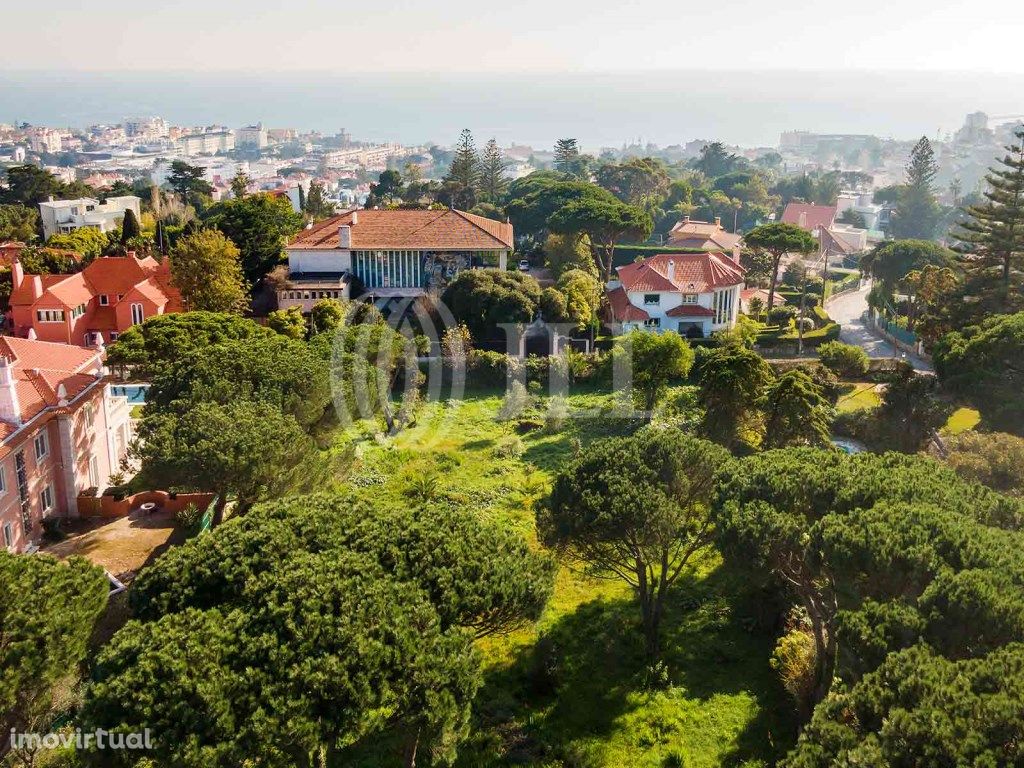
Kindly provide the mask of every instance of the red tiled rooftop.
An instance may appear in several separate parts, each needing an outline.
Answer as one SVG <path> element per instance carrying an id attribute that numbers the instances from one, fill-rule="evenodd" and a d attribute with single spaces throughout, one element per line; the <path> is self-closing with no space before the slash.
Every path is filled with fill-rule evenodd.
<path id="1" fill-rule="evenodd" d="M 446 250 L 500 250 L 513 248 L 513 225 L 456 210 L 376 210 L 368 209 L 349 212 L 330 218 L 298 234 L 287 247 L 298 249 L 333 249 L 338 247 L 340 225 L 352 226 L 352 249 L 363 250 L 383 249 Z"/>
<path id="2" fill-rule="evenodd" d="M 702 293 L 721 287 L 733 286 L 744 282 L 744 269 L 730 258 L 720 253 L 709 252 L 689 254 L 660 254 L 636 263 L 617 268 L 619 280 L 627 291 Z M 669 262 L 674 262 L 674 278 L 669 278 Z"/>
<path id="3" fill-rule="evenodd" d="M 636 322 L 650 319 L 649 313 L 633 305 L 629 300 L 624 290 L 620 287 L 608 292 L 607 296 L 614 320 L 622 322 Z"/>
<path id="4" fill-rule="evenodd" d="M 808 231 L 812 232 L 820 227 L 826 228 L 832 226 L 837 212 L 836 206 L 825 206 L 790 202 L 786 207 L 782 218 L 782 222 L 796 225 Z"/>

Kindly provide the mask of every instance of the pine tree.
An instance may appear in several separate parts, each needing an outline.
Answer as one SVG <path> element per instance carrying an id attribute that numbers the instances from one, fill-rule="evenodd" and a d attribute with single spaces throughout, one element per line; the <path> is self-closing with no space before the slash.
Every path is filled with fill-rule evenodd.
<path id="1" fill-rule="evenodd" d="M 305 198 L 305 203 L 303 209 L 306 214 L 315 221 L 327 218 L 335 214 L 335 206 L 326 199 L 324 184 L 314 180 L 310 185 L 309 191 Z"/>
<path id="2" fill-rule="evenodd" d="M 1011 276 L 1014 269 L 1024 268 L 1024 129 L 1015 132 L 1015 143 L 1006 147 L 1007 154 L 1000 162 L 1002 168 L 992 168 L 986 178 L 988 189 L 984 194 L 987 202 L 965 209 L 971 219 L 961 224 L 962 231 L 956 234 L 964 244 L 958 249 L 975 257 L 972 263 L 983 269 L 1000 268 L 1003 294 L 1000 301 L 1005 311 L 1009 299 Z"/>
<path id="3" fill-rule="evenodd" d="M 251 180 L 250 177 L 239 169 L 232 179 L 230 185 L 233 198 L 240 199 L 246 195 L 248 186 Z"/>
<path id="4" fill-rule="evenodd" d="M 476 148 L 472 133 L 469 129 L 464 129 L 460 135 L 448 173 L 443 180 L 445 195 L 452 206 L 464 210 L 474 207 L 480 186 L 481 166 L 480 158 Z"/>
<path id="5" fill-rule="evenodd" d="M 486 145 L 481 164 L 480 183 L 481 195 L 486 202 L 496 204 L 503 198 L 508 186 L 508 180 L 505 176 L 508 165 L 495 139 L 491 138 Z"/>
<path id="6" fill-rule="evenodd" d="M 583 176 L 585 169 L 585 162 L 580 152 L 578 143 L 575 137 L 557 140 L 554 150 L 554 168 L 559 171 L 574 176 Z"/>
<path id="7" fill-rule="evenodd" d="M 893 234 L 899 239 L 933 239 L 940 217 L 940 211 L 934 191 L 933 182 L 939 170 L 932 147 L 927 137 L 922 137 L 912 150 L 907 167 L 906 183 L 898 198 L 893 225 Z"/>

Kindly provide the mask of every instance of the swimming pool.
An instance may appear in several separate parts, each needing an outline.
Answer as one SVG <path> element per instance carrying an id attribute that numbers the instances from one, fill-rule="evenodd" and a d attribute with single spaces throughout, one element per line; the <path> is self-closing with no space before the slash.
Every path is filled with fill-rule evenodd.
<path id="1" fill-rule="evenodd" d="M 141 405 L 145 403 L 146 394 L 150 385 L 148 384 L 127 384 L 125 385 L 111 385 L 111 392 L 113 396 L 126 397 L 130 405 Z"/>

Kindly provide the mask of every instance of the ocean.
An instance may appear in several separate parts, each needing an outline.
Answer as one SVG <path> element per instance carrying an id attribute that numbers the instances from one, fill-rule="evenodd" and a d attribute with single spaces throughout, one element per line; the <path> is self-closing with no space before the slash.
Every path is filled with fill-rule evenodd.
<path id="1" fill-rule="evenodd" d="M 775 146 L 783 130 L 867 134 L 904 139 L 942 136 L 958 129 L 967 113 L 979 110 L 995 115 L 1024 114 L 1024 76 L 966 73 L 707 71 L 520 74 L 350 74 L 282 72 L 216 73 L 84 73 L 24 72 L 0 71 L 0 122 L 26 121 L 41 125 L 82 127 L 96 123 L 116 123 L 126 116 L 159 115 L 177 125 L 225 124 L 232 128 L 261 121 L 267 126 L 313 129 L 332 134 L 343 128 L 360 141 L 452 144 L 462 128 L 471 128 L 480 144 L 494 136 L 503 146 L 513 142 L 547 149 L 560 137 L 576 137 L 588 151 L 640 140 L 665 146 L 695 139 L 720 140 L 745 146 Z"/>

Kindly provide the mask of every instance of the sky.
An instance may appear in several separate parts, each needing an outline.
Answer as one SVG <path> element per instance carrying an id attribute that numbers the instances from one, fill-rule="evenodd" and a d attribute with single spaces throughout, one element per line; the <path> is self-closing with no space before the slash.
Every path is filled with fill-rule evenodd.
<path id="1" fill-rule="evenodd" d="M 835 0 L 827 4 L 796 0 L 643 0 L 506 0 L 500 3 L 462 0 L 387 0 L 381 4 L 345 0 L 172 0 L 114 0 L 86 8 L 80 0 L 49 0 L 44 14 L 33 3 L 12 3 L 1 12 L 6 31 L 0 51 L 0 69 L 9 72 L 26 70 L 76 72 L 175 71 L 270 71 L 487 73 L 492 72 L 590 72 L 652 70 L 787 70 L 810 71 L 898 70 L 1024 73 L 1019 31 L 1024 27 L 1024 0 L 894 0 L 879 4 Z"/>

